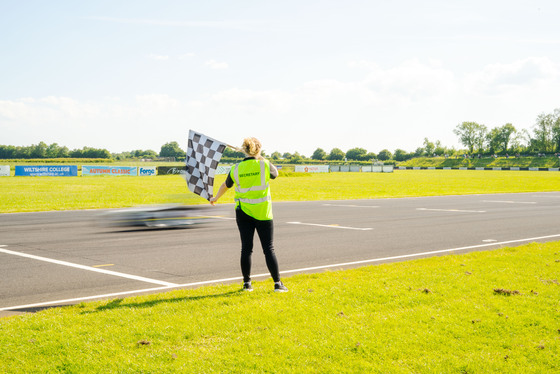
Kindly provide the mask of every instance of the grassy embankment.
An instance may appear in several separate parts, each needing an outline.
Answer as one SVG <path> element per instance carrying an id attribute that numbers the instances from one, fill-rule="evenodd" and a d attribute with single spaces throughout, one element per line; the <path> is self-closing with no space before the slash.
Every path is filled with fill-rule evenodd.
<path id="1" fill-rule="evenodd" d="M 512 167 L 529 168 L 556 168 L 560 167 L 560 158 L 550 156 L 548 157 L 525 157 L 519 158 L 511 157 L 507 158 L 503 157 L 493 158 L 487 157 L 479 159 L 449 158 L 440 157 L 428 158 L 417 158 L 398 163 L 398 166 L 421 167 L 449 167 L 454 168 L 465 167 L 474 168 L 479 167 L 492 168 L 497 167 L 508 168 Z"/>

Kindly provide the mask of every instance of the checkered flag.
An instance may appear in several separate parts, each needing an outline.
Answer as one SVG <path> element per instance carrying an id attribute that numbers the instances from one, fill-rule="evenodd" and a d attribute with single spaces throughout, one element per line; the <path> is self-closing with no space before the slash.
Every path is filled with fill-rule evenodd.
<path id="1" fill-rule="evenodd" d="M 213 192 L 214 176 L 219 162 L 226 147 L 226 144 L 206 136 L 200 133 L 190 130 L 188 140 L 188 148 L 186 154 L 186 179 L 189 190 L 208 200 L 213 196 Z"/>

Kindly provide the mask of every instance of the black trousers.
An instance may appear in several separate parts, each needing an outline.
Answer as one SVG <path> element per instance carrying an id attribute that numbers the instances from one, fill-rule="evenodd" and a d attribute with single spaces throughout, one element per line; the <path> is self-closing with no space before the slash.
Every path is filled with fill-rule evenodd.
<path id="1" fill-rule="evenodd" d="M 254 232 L 257 231 L 265 257 L 267 267 L 274 281 L 279 283 L 280 279 L 279 270 L 277 259 L 274 251 L 273 240 L 273 220 L 260 221 L 246 214 L 238 207 L 236 210 L 236 221 L 240 234 L 242 247 L 241 250 L 241 268 L 244 281 L 249 283 L 250 279 L 252 261 L 251 259 L 253 247 Z"/>

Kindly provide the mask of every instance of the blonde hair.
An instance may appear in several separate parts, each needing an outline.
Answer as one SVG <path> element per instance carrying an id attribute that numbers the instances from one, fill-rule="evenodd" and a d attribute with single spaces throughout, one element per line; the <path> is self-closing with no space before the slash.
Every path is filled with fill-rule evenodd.
<path id="1" fill-rule="evenodd" d="M 252 157 L 259 158 L 261 157 L 261 153 L 262 145 L 259 140 L 253 137 L 248 137 L 250 138 L 245 138 L 242 145 L 242 149 L 244 153 L 248 156 Z"/>

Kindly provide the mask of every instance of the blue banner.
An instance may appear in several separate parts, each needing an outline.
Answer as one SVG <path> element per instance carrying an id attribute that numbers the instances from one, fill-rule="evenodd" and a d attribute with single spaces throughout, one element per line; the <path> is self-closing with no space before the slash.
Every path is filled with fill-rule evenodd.
<path id="1" fill-rule="evenodd" d="M 140 176 L 153 176 L 157 175 L 157 170 L 155 166 L 153 167 L 139 167 L 138 174 Z"/>
<path id="2" fill-rule="evenodd" d="M 121 176 L 138 176 L 138 167 L 114 166 L 90 166 L 82 165 L 82 176 L 96 176 L 100 175 Z"/>
<path id="3" fill-rule="evenodd" d="M 78 176 L 78 169 L 77 165 L 39 165 L 37 166 L 15 166 L 15 176 Z"/>

